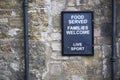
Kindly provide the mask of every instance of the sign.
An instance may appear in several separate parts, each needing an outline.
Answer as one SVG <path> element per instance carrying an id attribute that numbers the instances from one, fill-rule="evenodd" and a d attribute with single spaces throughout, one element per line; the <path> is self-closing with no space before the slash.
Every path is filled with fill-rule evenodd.
<path id="1" fill-rule="evenodd" d="M 93 12 L 91 11 L 86 12 L 82 11 L 75 11 L 73 12 L 69 11 L 65 11 L 61 13 L 62 17 L 62 21 L 61 19 L 62 25 L 62 55 L 65 56 L 75 56 L 79 55 L 82 56 L 87 55 L 85 56 L 89 55 L 93 55 L 94 54 L 93 49 Z"/>

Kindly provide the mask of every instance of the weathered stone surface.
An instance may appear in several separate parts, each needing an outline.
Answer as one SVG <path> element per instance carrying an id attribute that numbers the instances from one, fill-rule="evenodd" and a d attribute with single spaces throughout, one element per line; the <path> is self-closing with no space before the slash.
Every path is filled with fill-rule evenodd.
<path id="1" fill-rule="evenodd" d="M 19 64 L 15 63 L 11 63 L 10 66 L 14 71 L 19 71 Z"/>
<path id="2" fill-rule="evenodd" d="M 62 71 L 62 68 L 61 63 L 53 63 L 55 64 L 50 64 L 50 75 L 55 76 L 61 75 Z"/>
<path id="3" fill-rule="evenodd" d="M 52 40 L 61 40 L 61 34 L 59 33 L 52 33 L 51 36 Z"/>
<path id="4" fill-rule="evenodd" d="M 62 56 L 61 52 L 52 52 L 51 57 L 51 59 L 58 60 L 69 60 L 71 58 L 64 56 Z"/>
<path id="5" fill-rule="evenodd" d="M 0 21 L 1 24 L 6 23 L 4 24 L 8 23 L 8 18 L 1 18 Z"/>
<path id="6" fill-rule="evenodd" d="M 112 53 L 111 48 L 111 46 L 107 45 L 103 45 L 105 46 L 102 46 L 103 56 L 103 58 L 110 58 L 111 56 L 111 51 Z"/>
<path id="7" fill-rule="evenodd" d="M 112 27 L 110 23 L 106 23 L 102 25 L 101 30 L 101 32 L 102 30 L 101 35 L 106 37 L 111 36 L 112 36 Z"/>
<path id="8" fill-rule="evenodd" d="M 9 1 L 1 0 L 0 3 L 1 8 L 8 9 L 17 7 L 17 9 L 19 4 L 16 4 L 18 3 L 14 0 L 15 1 Z"/>
<path id="9" fill-rule="evenodd" d="M 57 0 L 52 0 L 51 8 L 52 8 L 51 12 L 52 10 L 51 15 L 55 16 L 53 15 L 60 15 L 61 11 L 64 10 L 65 6 L 65 4 L 66 0 L 62 0 L 56 1 Z M 55 8 L 55 6 L 56 6 L 56 7 Z"/>
<path id="10" fill-rule="evenodd" d="M 60 51 L 61 49 L 61 44 L 57 42 L 53 42 L 51 45 L 53 51 Z"/>
<path id="11" fill-rule="evenodd" d="M 10 26 L 15 27 L 19 27 L 23 26 L 23 18 L 11 18 L 9 19 L 10 23 L 9 21 Z"/>
<path id="12" fill-rule="evenodd" d="M 68 0 L 67 3 L 68 6 L 71 7 L 75 6 L 75 0 Z"/>
<path id="13" fill-rule="evenodd" d="M 63 69 L 64 73 L 63 71 L 64 74 L 73 75 L 77 75 L 77 74 L 82 76 L 85 75 L 85 66 L 82 66 L 85 64 L 83 62 L 75 61 L 69 61 L 71 60 L 62 62 Z"/>
<path id="14" fill-rule="evenodd" d="M 82 5 L 86 5 L 89 1 L 85 0 L 76 0 L 76 5 L 78 6 Z"/>
<path id="15" fill-rule="evenodd" d="M 72 78 L 72 80 L 86 80 L 84 78 L 78 75 L 73 75 Z"/>
<path id="16" fill-rule="evenodd" d="M 106 44 L 107 46 L 107 44 L 110 45 L 111 43 L 112 38 L 110 37 L 98 37 L 97 40 L 97 44 L 102 45 Z"/>
<path id="17" fill-rule="evenodd" d="M 28 25 L 29 31 L 28 29 L 29 35 L 28 34 L 29 40 L 29 61 L 30 71 L 29 76 L 30 74 L 30 80 L 110 80 L 111 77 L 110 72 L 111 72 L 110 67 L 111 67 L 110 58 L 112 50 L 111 51 L 112 37 L 112 12 L 111 7 L 112 1 L 110 0 L 28 0 Z M 23 41 L 24 37 L 23 12 L 23 1 L 17 0 L 0 0 L 0 80 L 24 80 L 24 45 Z M 77 56 L 62 56 L 61 53 L 61 19 L 61 14 L 60 16 L 61 11 L 93 11 L 94 13 L 94 33 L 94 56 L 83 56 L 85 57 Z M 120 20 L 120 9 L 119 11 L 120 5 L 120 0 L 117 0 L 117 52 L 116 73 L 116 80 L 120 80 L 120 30 L 119 26 Z"/>
<path id="18" fill-rule="evenodd" d="M 61 23 L 60 19 L 61 21 L 60 16 L 54 16 L 52 20 L 53 26 L 55 29 L 56 27 L 60 29 L 60 21 Z"/>
<path id="19" fill-rule="evenodd" d="M 0 79 L 3 80 L 11 80 L 9 78 L 3 75 L 0 75 Z"/>
<path id="20" fill-rule="evenodd" d="M 101 29 L 98 27 L 99 28 L 95 28 L 94 31 L 94 36 L 96 37 L 100 37 L 101 35 Z"/>
<path id="21" fill-rule="evenodd" d="M 110 79 L 110 76 L 112 75 L 109 74 L 111 69 L 109 68 L 111 68 L 110 63 L 110 58 L 106 58 L 108 59 L 104 59 L 103 62 L 103 71 L 102 72 L 104 79 Z"/>

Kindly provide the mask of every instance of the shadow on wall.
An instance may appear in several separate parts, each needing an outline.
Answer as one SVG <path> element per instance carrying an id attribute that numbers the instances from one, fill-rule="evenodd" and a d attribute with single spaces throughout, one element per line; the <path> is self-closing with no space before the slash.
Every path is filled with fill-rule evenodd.
<path id="1" fill-rule="evenodd" d="M 120 26 L 119 28 L 120 24 L 120 9 L 119 11 L 120 7 L 120 1 L 118 0 L 116 1 L 118 1 L 117 4 L 117 36 L 120 37 Z"/>
<path id="2" fill-rule="evenodd" d="M 118 50 L 117 55 L 118 58 L 117 63 L 117 71 L 116 69 L 117 73 L 117 76 L 116 74 L 117 79 L 115 80 L 120 80 L 120 9 L 119 11 L 120 7 L 120 0 L 117 0 L 117 35 L 118 43 L 117 41 L 118 45 L 117 48 L 118 46 L 117 50 L 118 48 L 117 52 Z"/>

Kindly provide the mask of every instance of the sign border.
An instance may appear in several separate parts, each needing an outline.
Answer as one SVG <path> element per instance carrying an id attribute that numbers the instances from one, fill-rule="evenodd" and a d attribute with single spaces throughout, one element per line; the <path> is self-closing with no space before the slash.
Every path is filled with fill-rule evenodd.
<path id="1" fill-rule="evenodd" d="M 62 56 L 94 56 L 94 15 L 93 17 L 94 13 L 93 11 L 62 11 L 61 14 L 61 27 L 62 33 L 61 31 L 62 35 L 61 37 L 62 41 L 61 47 L 62 51 Z M 92 17 L 91 15 L 92 27 L 92 43 L 91 41 L 92 45 L 92 53 L 90 54 L 64 54 L 64 40 L 63 42 L 64 38 L 64 31 L 63 33 L 64 29 L 63 27 L 64 23 L 63 25 L 64 20 L 63 17 L 65 13 L 91 13 Z"/>

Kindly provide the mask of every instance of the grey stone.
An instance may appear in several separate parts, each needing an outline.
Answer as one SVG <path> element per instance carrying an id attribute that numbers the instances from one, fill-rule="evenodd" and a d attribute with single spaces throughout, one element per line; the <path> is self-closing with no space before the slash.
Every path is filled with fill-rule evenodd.
<path id="1" fill-rule="evenodd" d="M 52 13 L 51 11 L 52 16 L 57 15 L 59 15 L 62 10 L 64 10 L 65 6 L 66 0 L 58 0 L 60 1 L 56 0 L 52 0 L 52 4 L 51 5 L 52 9 Z"/>
<path id="2" fill-rule="evenodd" d="M 100 4 L 100 0 L 93 0 L 94 4 L 96 5 Z"/>
<path id="3" fill-rule="evenodd" d="M 61 75 L 62 71 L 62 68 L 60 63 L 54 63 L 56 64 L 51 64 L 50 69 L 50 75 L 56 76 Z"/>
<path id="4" fill-rule="evenodd" d="M 56 28 L 60 29 L 60 21 L 61 23 L 60 19 L 61 21 L 60 16 L 53 16 L 52 21 L 53 28 Z"/>
<path id="5" fill-rule="evenodd" d="M 104 23 L 103 25 L 102 23 L 101 32 L 101 36 L 105 37 L 112 36 L 112 28 L 111 23 Z"/>
<path id="6" fill-rule="evenodd" d="M 8 22 L 8 18 L 1 18 L 0 21 L 1 24 L 5 23 L 6 25 Z"/>
<path id="7" fill-rule="evenodd" d="M 3 75 L 0 75 L 0 80 L 11 80 L 9 78 Z"/>
<path id="8" fill-rule="evenodd" d="M 57 42 L 52 42 L 51 46 L 53 51 L 61 51 L 61 44 Z"/>
<path id="9" fill-rule="evenodd" d="M 61 34 L 59 33 L 52 33 L 51 36 L 52 40 L 61 40 Z"/>
<path id="10" fill-rule="evenodd" d="M 64 10 L 69 11 L 78 11 L 78 9 L 74 7 L 68 7 Z"/>
<path id="11" fill-rule="evenodd" d="M 17 63 L 11 63 L 10 66 L 14 71 L 19 71 L 19 64 Z"/>
<path id="12" fill-rule="evenodd" d="M 92 67 L 87 67 L 86 72 L 87 76 L 92 77 L 95 73 L 95 69 Z"/>
<path id="13" fill-rule="evenodd" d="M 24 80 L 24 72 L 18 71 L 16 72 L 11 70 L 12 74 L 9 78 L 11 80 Z"/>
<path id="14" fill-rule="evenodd" d="M 120 42 L 119 39 L 116 45 L 118 46 L 116 46 L 117 48 L 117 52 L 116 50 L 117 54 L 117 58 L 118 56 L 120 59 Z"/>
<path id="15" fill-rule="evenodd" d="M 68 0 L 67 2 L 67 6 L 71 7 L 75 6 L 75 0 Z"/>
<path id="16" fill-rule="evenodd" d="M 111 69 L 110 62 L 110 58 L 106 59 L 104 59 L 103 62 L 103 71 L 102 72 L 104 79 L 109 79 L 111 75 L 109 74 Z"/>
<path id="17" fill-rule="evenodd" d="M 16 32 L 20 31 L 20 29 L 14 28 L 15 29 L 11 29 L 8 31 L 8 35 L 12 36 L 12 37 L 17 35 L 18 33 Z"/>
<path id="18" fill-rule="evenodd" d="M 110 45 L 111 43 L 112 38 L 110 37 L 98 37 L 97 40 L 97 44 L 102 45 Z"/>
<path id="19" fill-rule="evenodd" d="M 11 72 L 10 71 L 0 70 L 0 74 L 3 75 L 9 75 L 7 76 L 11 75 Z"/>
<path id="20" fill-rule="evenodd" d="M 90 1 L 87 0 L 76 0 L 76 4 L 77 6 L 81 5 L 85 5 L 88 4 L 86 3 Z"/>
<path id="21" fill-rule="evenodd" d="M 102 46 L 103 56 L 103 58 L 110 58 L 112 50 L 111 52 L 111 46 L 107 45 L 103 45 L 105 46 Z"/>
<path id="22" fill-rule="evenodd" d="M 78 75 L 72 75 L 72 80 L 86 80 L 84 78 Z"/>
<path id="23" fill-rule="evenodd" d="M 101 31 L 99 27 L 97 28 L 95 28 L 94 31 L 94 36 L 98 36 L 97 37 L 101 36 Z"/>

